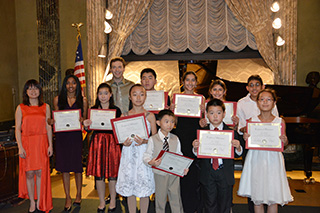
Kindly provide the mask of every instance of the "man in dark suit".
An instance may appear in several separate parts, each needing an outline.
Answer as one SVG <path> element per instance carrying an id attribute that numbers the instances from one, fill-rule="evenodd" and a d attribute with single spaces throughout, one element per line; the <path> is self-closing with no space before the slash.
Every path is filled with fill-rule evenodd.
<path id="1" fill-rule="evenodd" d="M 232 200 L 232 189 L 235 182 L 234 177 L 234 159 L 210 158 L 202 158 L 200 163 L 201 167 L 200 177 L 200 181 L 204 195 L 204 204 L 205 212 L 208 213 L 214 212 L 221 213 L 230 213 L 231 206 Z M 218 131 L 225 130 L 231 130 L 227 125 L 223 123 L 223 119 L 225 116 L 225 107 L 223 101 L 216 99 L 212 99 L 214 100 L 209 101 L 206 108 L 208 118 L 211 123 L 204 129 L 210 130 L 214 130 Z M 240 157 L 242 154 L 242 148 L 238 139 L 238 135 L 236 131 L 234 131 L 234 139 L 230 142 L 235 150 L 235 157 Z M 197 155 L 197 150 L 199 146 L 199 141 L 197 139 L 193 141 L 193 152 Z"/>

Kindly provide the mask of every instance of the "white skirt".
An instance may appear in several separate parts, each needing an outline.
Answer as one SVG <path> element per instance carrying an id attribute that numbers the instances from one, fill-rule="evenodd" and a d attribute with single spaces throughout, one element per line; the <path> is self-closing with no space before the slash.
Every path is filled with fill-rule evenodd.
<path id="1" fill-rule="evenodd" d="M 242 172 L 238 193 L 239 196 L 250 197 L 255 205 L 265 204 L 269 205 L 276 204 L 284 205 L 294 200 L 291 194 L 286 174 L 283 155 L 281 152 L 268 151 L 260 150 L 249 150 L 246 158 L 244 168 Z"/>

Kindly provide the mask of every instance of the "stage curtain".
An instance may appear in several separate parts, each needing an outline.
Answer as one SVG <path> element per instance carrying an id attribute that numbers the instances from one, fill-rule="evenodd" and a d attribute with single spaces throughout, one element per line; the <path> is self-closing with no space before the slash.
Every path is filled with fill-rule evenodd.
<path id="1" fill-rule="evenodd" d="M 150 51 L 157 55 L 164 54 L 169 50 L 176 52 L 183 52 L 188 49 L 195 54 L 201 54 L 209 48 L 214 51 L 219 52 L 227 48 L 235 52 L 239 52 L 248 46 L 252 49 L 257 50 L 254 36 L 236 19 L 226 4 L 224 0 L 156 0 L 152 5 L 150 9 L 126 41 L 122 54 L 126 55 L 131 51 L 138 55 L 143 55 Z"/>
<path id="2" fill-rule="evenodd" d="M 108 58 L 110 59 L 116 56 L 120 56 L 123 50 L 124 45 L 127 38 L 133 31 L 137 26 L 146 13 L 149 9 L 153 2 L 153 0 L 134 0 L 130 1 L 120 0 L 113 0 L 109 2 L 108 9 L 113 12 L 113 17 L 111 20 L 111 25 L 113 30 L 110 35 L 109 50 L 109 54 Z"/>
<path id="3" fill-rule="evenodd" d="M 296 70 L 297 32 L 296 28 L 297 20 L 297 0 L 285 0 L 279 1 L 280 6 L 280 10 L 277 15 L 282 19 L 282 27 L 278 31 L 273 29 L 272 26 L 273 16 L 275 19 L 275 16 L 270 9 L 273 2 L 272 0 L 226 0 L 228 6 L 235 16 L 255 37 L 258 49 L 261 55 L 267 64 L 274 73 L 274 80 L 275 84 L 296 85 Z M 275 40 L 273 34 L 274 33 L 276 38 L 280 34 L 286 41 L 285 45 L 280 47 L 275 46 Z"/>
<path id="4" fill-rule="evenodd" d="M 98 57 L 98 53 L 100 48 L 106 41 L 106 37 L 104 31 L 103 33 L 104 27 L 104 20 L 106 4 L 105 0 L 87 0 L 86 4 L 87 6 L 87 51 L 88 52 L 84 52 L 84 58 L 87 54 L 87 61 L 85 61 L 86 67 L 86 78 L 87 92 L 86 96 L 87 96 L 89 103 L 89 107 L 95 103 L 96 94 L 96 90 L 100 83 L 102 83 L 106 65 L 106 61 L 103 59 Z"/>

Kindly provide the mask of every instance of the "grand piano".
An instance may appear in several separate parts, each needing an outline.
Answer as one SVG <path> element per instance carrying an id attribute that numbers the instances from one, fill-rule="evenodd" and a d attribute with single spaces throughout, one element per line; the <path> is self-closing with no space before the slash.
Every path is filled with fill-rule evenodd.
<path id="1" fill-rule="evenodd" d="M 306 177 L 304 181 L 307 183 L 312 183 L 315 181 L 312 177 L 312 166 L 313 152 L 315 148 L 320 146 L 320 122 L 319 117 L 313 116 L 311 115 L 314 114 L 320 116 L 319 112 L 314 112 L 320 101 L 320 90 L 317 88 L 297 86 L 271 85 L 266 85 L 266 88 L 273 88 L 276 92 L 278 97 L 277 106 L 279 114 L 286 122 L 286 130 L 289 144 L 301 144 L 303 148 L 303 152 L 304 170 Z M 217 79 L 218 78 L 214 70 L 216 66 L 216 62 L 193 62 L 198 64 L 204 71 L 201 75 L 205 75 L 202 82 L 198 82 L 196 90 L 197 93 L 202 94 L 206 97 L 208 96 L 208 88 L 212 80 Z M 224 81 L 227 87 L 227 95 L 226 99 L 229 101 L 237 101 L 241 98 L 247 95 L 246 83 L 234 82 L 223 79 L 220 79 Z M 187 62 L 180 62 L 180 73 L 184 72 L 186 67 Z"/>

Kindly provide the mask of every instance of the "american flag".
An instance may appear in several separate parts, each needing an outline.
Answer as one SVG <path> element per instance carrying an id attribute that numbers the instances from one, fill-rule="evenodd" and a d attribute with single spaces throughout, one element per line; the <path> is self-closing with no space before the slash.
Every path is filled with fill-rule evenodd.
<path id="1" fill-rule="evenodd" d="M 86 86 L 85 75 L 84 64 L 82 50 L 81 39 L 79 35 L 78 37 L 78 45 L 76 53 L 75 64 L 74 71 L 74 75 L 77 76 L 81 84 L 81 86 L 82 88 Z"/>

